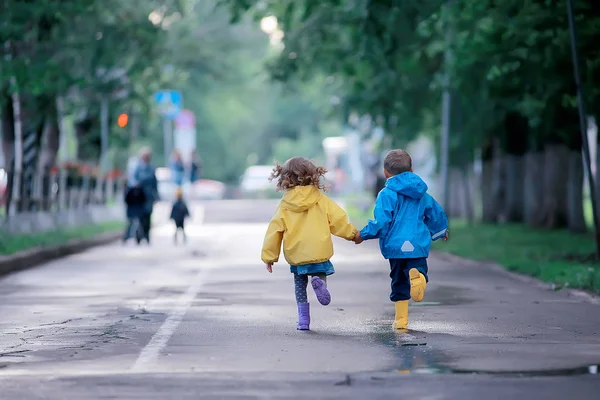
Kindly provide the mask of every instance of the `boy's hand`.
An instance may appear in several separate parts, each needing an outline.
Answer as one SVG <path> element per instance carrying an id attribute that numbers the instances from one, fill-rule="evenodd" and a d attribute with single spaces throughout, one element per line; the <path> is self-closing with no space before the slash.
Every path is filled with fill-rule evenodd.
<path id="1" fill-rule="evenodd" d="M 354 243 L 358 245 L 359 244 L 363 242 L 364 241 L 360 235 L 360 232 L 357 232 L 353 240 L 354 240 Z"/>
<path id="2" fill-rule="evenodd" d="M 444 237 L 444 241 L 448 241 L 449 239 L 449 231 L 447 230 L 445 235 Z"/>
<path id="3" fill-rule="evenodd" d="M 272 269 L 273 263 L 266 263 L 265 266 L 266 264 L 266 268 L 269 273 L 272 273 Z"/>

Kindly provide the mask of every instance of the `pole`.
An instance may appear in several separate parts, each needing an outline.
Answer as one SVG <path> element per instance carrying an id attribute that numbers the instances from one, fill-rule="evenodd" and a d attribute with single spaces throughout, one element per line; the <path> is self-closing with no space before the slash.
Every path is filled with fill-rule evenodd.
<path id="1" fill-rule="evenodd" d="M 131 127 L 130 138 L 131 142 L 135 142 L 138 138 L 139 134 L 140 121 L 139 117 L 136 113 L 132 113 L 131 116 Z"/>
<path id="2" fill-rule="evenodd" d="M 67 160 L 68 156 L 68 145 L 65 126 L 64 117 L 64 101 L 61 96 L 57 96 L 56 98 L 57 118 L 58 122 L 59 138 L 59 157 L 58 155 L 59 162 L 63 162 Z"/>
<path id="3" fill-rule="evenodd" d="M 108 97 L 103 96 L 101 100 L 101 117 L 100 115 L 101 121 L 101 160 L 105 160 L 108 152 L 109 144 L 109 131 L 108 126 L 109 120 L 108 122 L 109 116 L 109 104 Z"/>
<path id="4" fill-rule="evenodd" d="M 590 195 L 592 204 L 594 227 L 596 250 L 596 257 L 600 259 L 600 229 L 594 180 L 591 169 L 590 148 L 587 133 L 587 126 L 585 106 L 581 84 L 581 78 L 579 68 L 579 60 L 577 48 L 577 44 L 575 27 L 573 15 L 573 7 L 572 0 L 567 0 L 567 7 L 571 46 L 572 52 L 572 59 L 574 76 L 577 92 L 580 129 L 580 133 L 582 137 L 584 162 L 590 190 Z"/>
<path id="5" fill-rule="evenodd" d="M 165 165 L 169 164 L 168 163 L 169 156 L 172 151 L 172 144 L 173 140 L 171 119 L 164 117 L 163 120 L 163 124 L 164 146 L 164 155 Z"/>
<path id="6" fill-rule="evenodd" d="M 442 204 L 445 208 L 449 207 L 449 143 L 451 116 L 451 104 L 450 81 L 450 64 L 452 55 L 451 52 L 451 27 L 448 16 L 447 21 L 445 38 L 446 44 L 444 59 L 445 68 L 444 87 L 442 98 L 442 119 L 440 151 L 440 172 L 442 184 Z M 450 12 L 451 0 L 447 0 L 447 15 Z"/>

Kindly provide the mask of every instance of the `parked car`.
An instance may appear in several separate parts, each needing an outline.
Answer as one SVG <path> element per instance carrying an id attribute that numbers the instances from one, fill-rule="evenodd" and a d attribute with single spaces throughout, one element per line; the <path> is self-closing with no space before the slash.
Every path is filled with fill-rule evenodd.
<path id="1" fill-rule="evenodd" d="M 273 166 L 258 165 L 254 166 L 248 167 L 242 176 L 240 186 L 242 196 L 248 198 L 268 198 L 277 196 L 276 187 L 275 182 L 270 182 L 269 179 L 273 170 Z"/>
<path id="2" fill-rule="evenodd" d="M 193 183 L 192 188 L 192 198 L 203 200 L 220 200 L 224 198 L 226 194 L 227 188 L 225 184 L 218 181 L 205 179 L 201 179 Z"/>
<path id="3" fill-rule="evenodd" d="M 224 198 L 227 190 L 226 185 L 223 183 L 218 181 L 206 179 L 202 179 L 194 182 L 195 183 L 186 182 L 182 185 L 183 195 L 188 200 L 219 200 Z M 160 199 L 166 201 L 174 201 L 177 185 L 172 180 L 171 172 L 169 168 L 156 168 L 156 175 L 158 183 L 158 188 Z"/>

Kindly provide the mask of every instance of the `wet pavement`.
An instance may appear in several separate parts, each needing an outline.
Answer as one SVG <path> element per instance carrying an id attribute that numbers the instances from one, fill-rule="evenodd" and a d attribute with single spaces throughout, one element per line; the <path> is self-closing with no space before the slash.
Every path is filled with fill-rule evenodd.
<path id="1" fill-rule="evenodd" d="M 189 244 L 174 246 L 170 225 L 156 227 L 151 247 L 116 244 L 95 249 L 0 279 L 0 399 L 235 398 L 374 398 L 410 396 L 420 399 L 590 398 L 597 398 L 600 382 L 597 372 L 600 361 L 600 306 L 596 300 L 570 292 L 554 292 L 494 268 L 442 254 L 433 254 L 430 260 L 430 283 L 423 303 L 411 304 L 409 330 L 400 334 L 392 331 L 393 305 L 388 299 L 389 284 L 388 267 L 372 241 L 358 247 L 344 241 L 336 241 L 335 274 L 329 281 L 333 301 L 327 308 L 319 305 L 311 292 L 311 332 L 297 332 L 293 284 L 287 265 L 277 264 L 273 274 L 267 274 L 259 259 L 263 232 L 275 202 L 225 202 L 192 204 L 193 220 L 189 227 Z"/>

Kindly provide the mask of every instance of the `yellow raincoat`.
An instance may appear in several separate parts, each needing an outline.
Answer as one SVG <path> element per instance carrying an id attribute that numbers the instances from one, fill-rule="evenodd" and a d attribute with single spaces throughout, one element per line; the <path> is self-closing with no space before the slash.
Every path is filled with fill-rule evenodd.
<path id="1" fill-rule="evenodd" d="M 278 261 L 282 242 L 285 260 L 291 265 L 297 266 L 328 261 L 333 255 L 333 244 L 331 238 L 331 234 L 350 240 L 354 239 L 357 230 L 349 221 L 346 212 L 333 201 L 314 186 L 298 186 L 286 192 L 269 225 L 264 241 L 261 258 L 264 263 L 273 263 Z"/>

